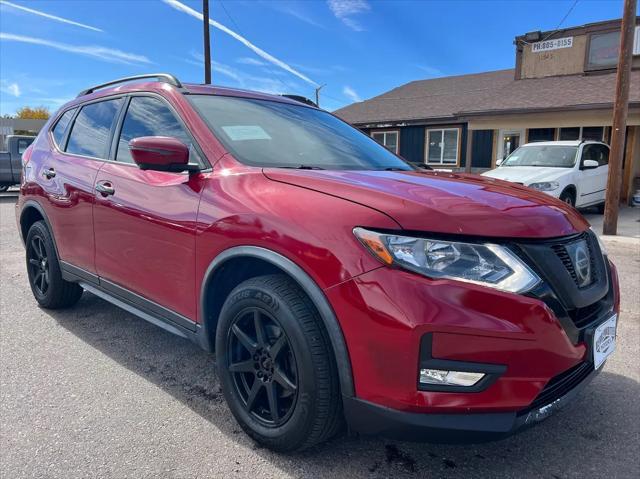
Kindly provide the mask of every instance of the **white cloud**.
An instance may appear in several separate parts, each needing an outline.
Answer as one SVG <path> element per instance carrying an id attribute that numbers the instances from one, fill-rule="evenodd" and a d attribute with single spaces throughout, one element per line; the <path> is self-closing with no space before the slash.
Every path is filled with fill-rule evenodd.
<path id="1" fill-rule="evenodd" d="M 288 93 L 300 91 L 300 87 L 296 83 L 280 79 L 272 76 L 266 77 L 249 74 L 231 66 L 216 61 L 212 61 L 212 75 L 214 78 L 222 76 L 227 80 L 215 80 L 216 84 L 274 94 Z M 191 51 L 191 58 L 184 60 L 188 63 L 200 68 L 203 66 L 203 54 Z"/>
<path id="2" fill-rule="evenodd" d="M 0 32 L 0 40 L 17 42 L 40 45 L 71 53 L 84 55 L 114 63 L 135 64 L 150 64 L 152 63 L 146 56 L 125 52 L 119 50 L 101 46 L 93 45 L 88 46 L 74 45 L 33 37 Z"/>
<path id="3" fill-rule="evenodd" d="M 259 66 L 265 66 L 268 64 L 258 59 L 247 57 L 242 57 L 235 60 L 237 61 L 235 62 L 246 65 Z"/>
<path id="4" fill-rule="evenodd" d="M 56 108 L 72 100 L 75 97 L 73 96 L 69 97 L 49 97 L 35 98 L 34 101 L 39 103 L 43 103 L 46 105 L 52 105 Z"/>
<path id="5" fill-rule="evenodd" d="M 302 70 L 315 75 L 332 75 L 338 73 L 343 73 L 349 71 L 349 69 L 341 65 L 332 65 L 325 67 L 313 66 L 297 63 L 291 63 L 291 65 Z"/>
<path id="6" fill-rule="evenodd" d="M 433 67 L 432 67 L 419 64 L 415 66 L 421 70 L 425 72 L 430 76 L 443 76 L 444 74 L 440 69 Z"/>
<path id="7" fill-rule="evenodd" d="M 371 8 L 366 0 L 327 0 L 328 7 L 337 18 L 354 31 L 365 31 L 364 27 L 356 20 L 352 17 L 369 11 Z"/>
<path id="8" fill-rule="evenodd" d="M 21 90 L 17 82 L 9 82 L 3 79 L 0 84 L 0 91 L 6 94 L 16 97 L 20 97 L 21 93 Z"/>
<path id="9" fill-rule="evenodd" d="M 103 30 L 92 26 L 77 22 L 50 14 L 46 13 L 42 11 L 30 8 L 12 3 L 5 0 L 0 0 L 0 4 L 8 6 L 8 7 L 20 10 L 52 20 L 87 29 L 99 32 L 102 32 Z"/>
<path id="10" fill-rule="evenodd" d="M 309 16 L 301 7 L 304 2 L 282 1 L 283 0 L 275 2 L 271 1 L 266 2 L 263 4 L 277 11 L 291 16 L 299 20 L 316 27 L 324 28 L 324 26 Z"/>
<path id="11" fill-rule="evenodd" d="M 312 85 L 317 86 L 318 84 L 305 75 L 299 72 L 287 64 L 261 49 L 242 36 L 216 21 L 209 18 L 210 25 L 229 35 L 246 46 L 263 59 L 285 70 Z M 178 10 L 202 21 L 204 16 L 198 12 L 176 0 L 163 0 L 164 3 Z"/>
<path id="12" fill-rule="evenodd" d="M 343 94 L 353 102 L 361 102 L 362 100 L 358 94 L 354 89 L 349 86 L 344 86 L 343 89 Z"/>

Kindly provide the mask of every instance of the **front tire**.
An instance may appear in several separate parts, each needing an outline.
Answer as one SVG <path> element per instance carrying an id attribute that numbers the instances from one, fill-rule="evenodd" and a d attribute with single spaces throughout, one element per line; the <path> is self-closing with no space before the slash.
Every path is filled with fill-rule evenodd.
<path id="1" fill-rule="evenodd" d="M 52 237 L 44 221 L 37 221 L 29 229 L 26 240 L 26 262 L 29 282 L 34 296 L 39 305 L 48 309 L 60 309 L 69 307 L 77 303 L 84 290 L 76 283 L 68 282 L 63 279 Z"/>
<path id="2" fill-rule="evenodd" d="M 337 369 L 329 340 L 323 325 L 313 305 L 298 286 L 285 275 L 269 275 L 250 279 L 242 283 L 231 292 L 222 308 L 216 335 L 216 353 L 218 373 L 226 400 L 235 418 L 247 434 L 262 445 L 280 452 L 305 449 L 329 438 L 337 432 L 342 422 L 342 416 Z"/>
<path id="3" fill-rule="evenodd" d="M 565 189 L 561 194 L 559 198 L 560 200 L 573 207 L 575 207 L 576 201 L 575 193 L 571 190 L 567 189 Z"/>

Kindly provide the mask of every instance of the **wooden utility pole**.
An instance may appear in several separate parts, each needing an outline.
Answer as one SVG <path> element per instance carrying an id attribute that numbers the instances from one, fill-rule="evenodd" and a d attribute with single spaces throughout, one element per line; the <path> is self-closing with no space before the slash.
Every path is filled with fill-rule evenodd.
<path id="1" fill-rule="evenodd" d="M 620 197 L 622 170 L 625 143 L 628 108 L 630 74 L 632 57 L 633 40 L 635 24 L 636 0 L 624 0 L 624 6 L 620 37 L 619 57 L 616 78 L 616 84 L 611 141 L 608 176 L 606 190 L 606 198 L 603 228 L 603 235 L 616 235 Z"/>
<path id="2" fill-rule="evenodd" d="M 209 10 L 209 0 L 203 0 L 203 16 L 204 58 L 204 84 L 211 84 L 211 63 L 210 40 Z"/>

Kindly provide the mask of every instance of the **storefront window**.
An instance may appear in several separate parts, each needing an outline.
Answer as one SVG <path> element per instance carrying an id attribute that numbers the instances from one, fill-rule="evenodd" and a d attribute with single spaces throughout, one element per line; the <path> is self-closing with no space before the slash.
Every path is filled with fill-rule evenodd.
<path id="1" fill-rule="evenodd" d="M 574 140 L 580 140 L 580 133 L 581 127 L 569 127 L 560 129 L 559 140 L 563 141 Z"/>
<path id="2" fill-rule="evenodd" d="M 590 140 L 603 141 L 604 137 L 604 127 L 600 126 L 589 126 L 587 127 L 568 127 L 560 129 L 559 140 L 567 141 L 568 140 Z"/>
<path id="3" fill-rule="evenodd" d="M 582 127 L 582 133 L 581 140 L 591 140 L 602 141 L 604 133 L 604 127 Z"/>
<path id="4" fill-rule="evenodd" d="M 432 164 L 455 165 L 458 163 L 458 149 L 459 128 L 451 128 L 449 129 L 431 129 L 427 130 L 427 163 Z"/>
<path id="5" fill-rule="evenodd" d="M 555 138 L 555 128 L 536 128 L 532 129 L 529 129 L 528 134 L 528 143 L 534 142 L 549 141 L 553 141 Z"/>

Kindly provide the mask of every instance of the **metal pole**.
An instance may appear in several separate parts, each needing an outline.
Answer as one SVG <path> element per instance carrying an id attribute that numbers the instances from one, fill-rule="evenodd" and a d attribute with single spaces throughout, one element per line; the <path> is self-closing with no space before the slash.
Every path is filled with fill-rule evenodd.
<path id="1" fill-rule="evenodd" d="M 315 89 L 315 100 L 316 106 L 320 107 L 319 98 L 319 94 L 320 90 L 327 84 L 323 84 L 316 88 Z"/>
<path id="2" fill-rule="evenodd" d="M 209 0 L 203 0 L 203 26 L 204 48 L 204 84 L 211 84 L 211 63 L 210 40 L 209 10 Z"/>
<path id="3" fill-rule="evenodd" d="M 608 176 L 606 190 L 606 198 L 603 228 L 603 235 L 616 235 L 620 195 L 623 157 L 624 153 L 628 107 L 630 73 L 631 67 L 633 39 L 635 24 L 636 0 L 624 0 L 624 8 L 620 36 L 620 45 L 616 79 L 616 89 L 613 113 L 613 118 Z"/>

